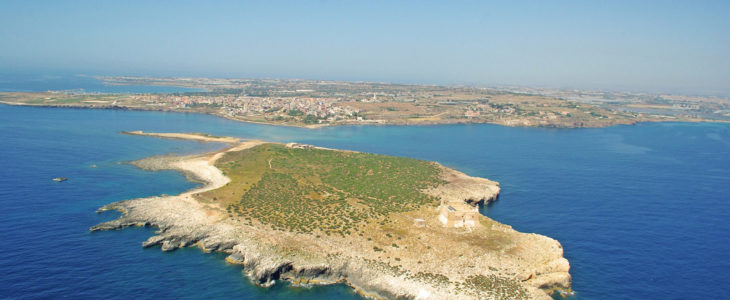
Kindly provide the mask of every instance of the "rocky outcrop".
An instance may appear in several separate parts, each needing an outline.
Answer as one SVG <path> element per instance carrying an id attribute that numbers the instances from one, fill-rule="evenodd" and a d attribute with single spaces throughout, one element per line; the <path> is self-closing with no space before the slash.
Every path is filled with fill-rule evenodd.
<path id="1" fill-rule="evenodd" d="M 269 286 L 282 278 L 300 285 L 318 285 L 345 282 L 355 287 L 364 294 L 377 298 L 407 298 L 408 293 L 396 286 L 382 284 L 381 280 L 375 280 L 380 275 L 368 270 L 367 262 L 361 259 L 347 260 L 336 258 L 325 260 L 313 260 L 282 253 L 280 249 L 262 243 L 245 234 L 238 234 L 227 225 L 197 222 L 195 217 L 186 217 L 187 212 L 195 212 L 195 205 L 181 201 L 175 196 L 168 197 L 153 197 L 122 201 L 104 206 L 98 211 L 117 210 L 123 214 L 120 218 L 99 224 L 90 228 L 91 231 L 114 230 L 132 226 L 148 226 L 160 228 L 156 234 L 142 243 L 143 247 L 160 246 L 161 251 L 172 251 L 179 248 L 196 245 L 205 251 L 217 251 L 230 253 L 226 261 L 243 266 L 243 271 L 253 283 L 263 286 Z M 170 209 L 165 215 L 157 214 L 161 206 Z M 177 202 L 174 208 L 170 207 L 171 202 Z"/>
<path id="2" fill-rule="evenodd" d="M 431 189 L 426 192 L 440 199 L 444 202 L 466 202 L 472 204 L 484 204 L 496 200 L 500 191 L 499 183 L 484 178 L 472 177 L 458 171 L 440 166 L 442 170 L 442 179 L 446 182 L 437 188 Z"/>
<path id="3" fill-rule="evenodd" d="M 254 284 L 269 286 L 279 280 L 288 280 L 297 285 L 313 285 L 346 283 L 363 295 L 374 298 L 397 299 L 520 299 L 524 298 L 551 299 L 545 292 L 555 288 L 570 288 L 569 264 L 562 256 L 562 248 L 557 241 L 537 234 L 524 234 L 482 216 L 481 226 L 466 232 L 441 227 L 432 208 L 425 208 L 420 211 L 391 215 L 391 223 L 414 227 L 397 227 L 401 231 L 406 230 L 409 235 L 396 241 L 401 245 L 378 250 L 377 243 L 357 236 L 333 237 L 310 234 L 276 231 L 260 224 L 256 225 L 229 217 L 225 210 L 212 203 L 201 203 L 194 198 L 196 193 L 225 185 L 228 181 L 212 164 L 221 153 L 174 159 L 164 158 L 164 165 L 156 165 L 155 169 L 173 168 L 190 173 L 194 177 L 208 183 L 203 187 L 175 196 L 148 197 L 117 202 L 101 207 L 98 212 L 113 210 L 123 213 L 119 218 L 90 227 L 91 231 L 122 229 L 131 226 L 147 226 L 159 228 L 155 234 L 142 243 L 143 247 L 159 247 L 163 251 L 172 251 L 181 247 L 197 246 L 203 250 L 229 253 L 226 259 L 229 263 L 241 265 L 244 273 Z M 432 195 L 451 201 L 476 203 L 495 200 L 500 190 L 496 182 L 470 176 L 443 167 L 444 183 L 439 189 L 427 191 Z M 425 217 L 422 226 L 413 226 L 413 217 L 421 214 L 433 214 Z"/>

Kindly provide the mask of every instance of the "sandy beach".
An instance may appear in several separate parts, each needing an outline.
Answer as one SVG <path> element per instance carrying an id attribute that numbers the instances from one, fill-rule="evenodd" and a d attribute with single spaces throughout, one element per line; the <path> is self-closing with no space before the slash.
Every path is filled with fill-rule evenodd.
<path id="1" fill-rule="evenodd" d="M 121 132 L 122 134 L 154 137 L 172 139 L 191 140 L 203 142 L 218 142 L 232 144 L 240 143 L 241 139 L 230 137 L 220 137 L 199 133 L 154 133 L 144 132 L 140 130 L 138 131 L 125 131 Z"/>

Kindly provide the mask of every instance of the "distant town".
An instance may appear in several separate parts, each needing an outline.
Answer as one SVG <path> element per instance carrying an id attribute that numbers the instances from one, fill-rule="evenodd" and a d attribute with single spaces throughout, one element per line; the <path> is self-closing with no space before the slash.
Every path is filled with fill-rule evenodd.
<path id="1" fill-rule="evenodd" d="M 602 127 L 620 124 L 634 124 L 638 122 L 673 121 L 718 121 L 725 122 L 730 120 L 730 99 L 724 98 L 574 90 L 560 90 L 513 87 L 494 88 L 463 86 L 412 85 L 383 83 L 300 80 L 125 77 L 124 77 L 97 77 L 109 85 L 153 85 L 197 88 L 200 92 L 156 94 L 98 94 L 81 91 L 16 92 L 0 93 L 0 102 L 8 104 L 72 107 L 151 110 L 208 113 L 239 121 L 310 127 L 355 124 L 379 124 L 412 125 L 472 123 L 490 123 L 508 126 L 548 127 L 572 128 L 577 127 Z"/>

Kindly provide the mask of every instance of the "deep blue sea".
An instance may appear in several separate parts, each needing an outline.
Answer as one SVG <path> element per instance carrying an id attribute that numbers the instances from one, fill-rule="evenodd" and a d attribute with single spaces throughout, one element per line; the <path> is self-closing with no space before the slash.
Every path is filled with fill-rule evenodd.
<path id="1" fill-rule="evenodd" d="M 483 209 L 485 214 L 520 231 L 547 235 L 560 241 L 570 262 L 577 299 L 716 299 L 726 297 L 730 283 L 730 124 L 692 123 L 657 123 L 594 129 L 545 129 L 474 125 L 403 127 L 339 127 L 314 130 L 240 123 L 206 115 L 169 113 L 17 107 L 0 105 L 0 297 L 6 299 L 70 298 L 119 299 L 142 298 L 203 299 L 358 299 L 347 286 L 290 289 L 284 283 L 267 290 L 250 285 L 237 266 L 226 265 L 221 254 L 205 254 L 195 248 L 163 254 L 158 248 L 143 249 L 140 243 L 152 234 L 152 229 L 126 229 L 121 231 L 88 233 L 89 226 L 118 217 L 118 212 L 94 213 L 97 208 L 107 203 L 135 197 L 178 193 L 195 186 L 176 172 L 147 172 L 119 162 L 165 153 L 189 153 L 215 149 L 222 145 L 121 135 L 122 130 L 177 132 L 196 132 L 279 141 L 294 141 L 329 147 L 434 160 L 467 173 L 499 181 L 504 191 L 496 203 Z M 68 176 L 68 182 L 52 182 L 51 177 Z"/>

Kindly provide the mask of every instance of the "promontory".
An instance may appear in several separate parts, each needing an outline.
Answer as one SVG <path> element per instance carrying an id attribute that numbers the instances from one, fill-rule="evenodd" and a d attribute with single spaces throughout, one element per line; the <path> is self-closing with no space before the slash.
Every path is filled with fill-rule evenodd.
<path id="1" fill-rule="evenodd" d="M 499 183 L 485 179 L 473 177 L 433 162 L 407 158 L 329 149 L 294 143 L 285 144 L 217 137 L 200 134 L 161 134 L 132 131 L 127 134 L 227 143 L 229 147 L 212 153 L 184 156 L 169 155 L 147 158 L 132 163 L 139 167 L 151 170 L 171 169 L 185 173 L 190 179 L 202 182 L 202 186 L 175 196 L 156 196 L 122 201 L 105 205 L 99 211 L 114 210 L 122 212 L 121 217 L 92 227 L 91 231 L 119 229 L 130 226 L 151 226 L 160 229 L 142 245 L 146 247 L 159 246 L 162 251 L 171 251 L 181 247 L 196 246 L 205 251 L 228 252 L 227 262 L 241 265 L 245 275 L 255 284 L 268 286 L 279 280 L 287 280 L 296 285 L 348 284 L 363 296 L 378 299 L 549 299 L 552 292 L 570 292 L 571 279 L 568 262 L 558 241 L 542 235 L 518 232 L 479 213 L 479 206 L 496 199 L 500 191 Z"/>

